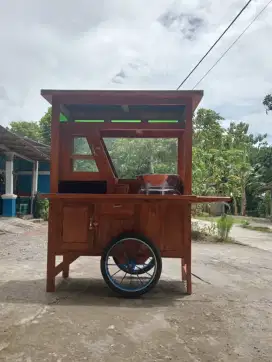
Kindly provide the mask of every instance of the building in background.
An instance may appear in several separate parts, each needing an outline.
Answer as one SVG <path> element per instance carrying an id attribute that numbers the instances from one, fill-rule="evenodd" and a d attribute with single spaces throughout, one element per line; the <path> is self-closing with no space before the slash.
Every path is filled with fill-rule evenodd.
<path id="1" fill-rule="evenodd" d="M 13 134 L 0 125 L 0 215 L 5 216 L 16 216 L 16 214 L 27 214 L 33 212 L 33 204 L 36 193 L 48 193 L 50 185 L 50 147 L 35 141 Z"/>

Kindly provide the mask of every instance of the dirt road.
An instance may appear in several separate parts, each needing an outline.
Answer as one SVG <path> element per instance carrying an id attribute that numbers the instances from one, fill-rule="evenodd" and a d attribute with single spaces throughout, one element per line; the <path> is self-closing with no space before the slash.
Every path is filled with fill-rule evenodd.
<path id="1" fill-rule="evenodd" d="M 126 300 L 114 297 L 106 287 L 100 275 L 98 258 L 81 258 L 73 264 L 70 281 L 62 283 L 56 294 L 50 295 L 45 293 L 46 230 L 45 225 L 17 235 L 0 235 L 0 280 L 0 361 L 24 361 L 28 362 L 49 361 L 55 362 L 105 361 L 109 362 L 130 361 L 140 362 L 167 361 L 199 361 L 203 362 L 236 361 L 272 361 L 272 253 L 257 249 L 236 245 L 193 244 L 193 296 L 186 296 L 180 281 L 180 263 L 176 260 L 164 260 L 162 279 L 159 285 L 153 292 L 138 300 Z"/>

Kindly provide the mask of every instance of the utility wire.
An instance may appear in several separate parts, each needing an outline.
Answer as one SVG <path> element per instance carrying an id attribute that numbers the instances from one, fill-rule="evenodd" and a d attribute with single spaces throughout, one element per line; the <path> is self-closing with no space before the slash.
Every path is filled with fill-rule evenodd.
<path id="1" fill-rule="evenodd" d="M 228 52 L 239 40 L 245 33 L 250 27 L 259 17 L 266 9 L 270 4 L 272 1 L 272 0 L 270 0 L 267 4 L 253 19 L 250 23 L 236 39 L 227 49 L 214 64 L 203 76 L 195 85 L 192 89 L 195 89 L 204 78 L 210 73 L 221 60 Z"/>
<path id="2" fill-rule="evenodd" d="M 244 11 L 248 6 L 251 2 L 253 0 L 249 0 L 236 16 L 229 25 L 224 31 L 210 48 L 200 60 L 190 72 L 186 77 L 180 84 L 177 88 L 178 91 L 180 88 L 187 80 L 196 69 L 202 62 L 211 51 L 221 39 L 231 27 Z"/>

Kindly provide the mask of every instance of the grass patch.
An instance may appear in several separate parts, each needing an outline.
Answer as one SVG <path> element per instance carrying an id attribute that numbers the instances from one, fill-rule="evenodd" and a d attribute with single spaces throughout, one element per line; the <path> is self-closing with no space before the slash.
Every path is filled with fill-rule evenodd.
<path id="1" fill-rule="evenodd" d="M 214 222 L 208 225 L 203 225 L 197 221 L 193 221 L 192 224 L 192 240 L 196 242 L 217 243 L 236 243 L 233 239 L 229 237 L 229 233 L 231 226 L 227 228 L 228 232 L 226 232 L 226 226 L 224 221 L 229 221 L 229 218 L 221 218 L 223 217 L 219 218 L 217 222 Z M 223 221 L 223 226 L 222 224 Z"/>
<path id="2" fill-rule="evenodd" d="M 201 231 L 196 230 L 192 230 L 192 241 L 194 242 L 207 243 L 230 244 L 234 244 L 235 242 L 235 240 L 231 238 L 230 238 L 223 240 L 218 236 L 216 235 L 212 235 L 208 233 Z"/>
<path id="3" fill-rule="evenodd" d="M 261 232 L 268 233 L 272 233 L 272 229 L 268 227 L 263 226 L 259 226 L 245 225 L 241 225 L 241 227 L 247 229 Z"/>
<path id="4" fill-rule="evenodd" d="M 247 220 L 246 220 L 242 222 L 241 227 L 247 229 L 261 232 L 268 233 L 272 233 L 272 229 L 270 227 L 264 226 L 257 226 L 251 225 L 249 221 Z"/>
<path id="5" fill-rule="evenodd" d="M 196 219 L 198 219 L 200 220 L 212 222 L 216 223 L 220 218 L 222 216 L 217 216 L 215 217 L 207 215 L 198 215 L 193 217 Z M 233 216 L 233 224 L 243 224 L 244 220 L 245 219 L 241 216 L 242 217 L 237 216 Z"/>

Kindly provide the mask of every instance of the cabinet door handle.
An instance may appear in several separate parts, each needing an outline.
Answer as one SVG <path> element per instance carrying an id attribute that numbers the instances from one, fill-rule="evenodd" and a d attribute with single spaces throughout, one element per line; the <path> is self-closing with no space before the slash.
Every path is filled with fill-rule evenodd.
<path id="1" fill-rule="evenodd" d="M 120 204 L 115 204 L 114 203 L 113 208 L 121 208 L 123 206 Z"/>
<path id="2" fill-rule="evenodd" d="M 98 222 L 93 222 L 93 226 L 96 227 L 99 225 Z"/>

